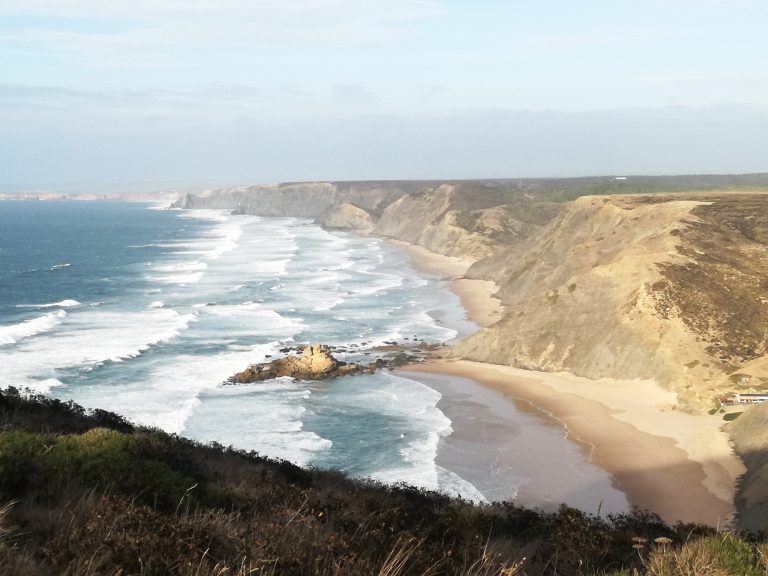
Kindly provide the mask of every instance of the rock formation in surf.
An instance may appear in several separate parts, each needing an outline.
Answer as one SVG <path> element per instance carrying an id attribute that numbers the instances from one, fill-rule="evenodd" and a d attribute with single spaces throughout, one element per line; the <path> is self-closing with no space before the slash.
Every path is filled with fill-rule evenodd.
<path id="1" fill-rule="evenodd" d="M 376 360 L 367 364 L 342 362 L 333 356 L 334 348 L 319 344 L 310 345 L 299 349 L 285 348 L 281 351 L 289 354 L 269 362 L 254 364 L 227 380 L 224 384 L 236 384 L 257 382 L 282 377 L 289 377 L 301 380 L 319 380 L 351 375 L 371 373 L 381 369 L 392 368 L 423 361 L 442 349 L 443 345 L 423 342 L 400 343 L 392 341 L 376 347 L 365 349 L 355 346 L 354 351 L 359 355 L 377 355 Z M 338 347 L 335 351 L 347 353 L 348 348 Z"/>
<path id="2" fill-rule="evenodd" d="M 318 380 L 373 371 L 376 367 L 372 365 L 366 366 L 359 364 L 342 362 L 333 357 L 328 347 L 316 344 L 304 348 L 299 356 L 295 355 L 289 355 L 269 362 L 252 365 L 242 372 L 236 374 L 227 382 L 233 384 L 249 383 L 283 377 L 289 377 L 302 380 Z"/>

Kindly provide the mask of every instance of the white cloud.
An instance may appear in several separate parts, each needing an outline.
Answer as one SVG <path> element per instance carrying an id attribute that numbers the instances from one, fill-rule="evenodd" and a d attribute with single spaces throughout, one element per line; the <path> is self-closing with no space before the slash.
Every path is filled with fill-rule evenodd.
<path id="1" fill-rule="evenodd" d="M 6 0 L 0 6 L 0 16 L 20 16 L 31 18 L 23 30 L 4 35 L 4 39 L 47 45 L 67 51 L 124 50 L 150 51 L 171 46 L 188 47 L 211 44 L 229 47 L 244 46 L 267 42 L 290 43 L 320 42 L 339 44 L 380 42 L 389 38 L 411 22 L 435 17 L 443 12 L 441 0 L 132 0 L 128 1 L 100 0 Z M 79 20 L 88 20 L 98 32 L 81 31 L 74 24 Z M 107 22 L 120 22 L 124 26 L 106 26 Z M 61 26 L 55 26 L 55 19 L 61 19 Z M 35 23 L 35 18 L 46 19 Z M 100 31 L 99 22 L 105 31 Z"/>

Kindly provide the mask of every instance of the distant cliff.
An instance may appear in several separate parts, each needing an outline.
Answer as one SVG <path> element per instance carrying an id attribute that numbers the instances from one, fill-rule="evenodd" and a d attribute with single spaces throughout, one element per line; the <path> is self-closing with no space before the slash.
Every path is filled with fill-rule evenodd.
<path id="1" fill-rule="evenodd" d="M 222 208 L 241 213 L 265 216 L 289 216 L 311 218 L 327 228 L 371 231 L 375 235 L 407 241 L 446 255 L 474 258 L 488 257 L 496 247 L 515 243 L 525 238 L 559 212 L 561 205 L 548 200 L 555 192 L 531 181 L 493 180 L 451 182 L 425 181 L 349 182 L 319 182 L 272 184 L 212 191 L 204 195 L 186 195 L 172 205 L 177 208 Z"/>

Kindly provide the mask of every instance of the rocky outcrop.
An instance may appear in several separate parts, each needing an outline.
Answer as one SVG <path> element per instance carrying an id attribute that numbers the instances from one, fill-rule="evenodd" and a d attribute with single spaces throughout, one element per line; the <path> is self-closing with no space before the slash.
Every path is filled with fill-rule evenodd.
<path id="1" fill-rule="evenodd" d="M 234 375 L 228 383 L 235 384 L 248 383 L 284 377 L 289 377 L 301 380 L 318 380 L 373 371 L 374 367 L 342 362 L 333 357 L 328 347 L 317 344 L 303 348 L 300 356 L 291 355 L 265 363 L 252 365 L 244 371 Z"/>
<path id="2" fill-rule="evenodd" d="M 318 218 L 317 222 L 326 229 L 344 229 L 360 231 L 371 231 L 374 227 L 375 223 L 371 215 L 364 210 L 348 203 L 344 203 L 332 208 Z"/>
<path id="3" fill-rule="evenodd" d="M 368 356 L 373 355 L 377 356 L 376 360 L 367 364 L 342 362 L 333 356 L 334 347 L 317 344 L 298 349 L 285 348 L 281 351 L 289 354 L 284 357 L 263 363 L 252 365 L 242 372 L 236 374 L 224 384 L 235 384 L 248 383 L 287 377 L 303 380 L 318 380 L 360 374 L 372 373 L 381 369 L 392 368 L 424 361 L 443 348 L 443 345 L 415 341 L 407 343 L 388 342 L 381 346 L 365 349 L 352 345 L 355 354 Z M 336 351 L 344 353 L 352 350 L 337 346 Z"/>

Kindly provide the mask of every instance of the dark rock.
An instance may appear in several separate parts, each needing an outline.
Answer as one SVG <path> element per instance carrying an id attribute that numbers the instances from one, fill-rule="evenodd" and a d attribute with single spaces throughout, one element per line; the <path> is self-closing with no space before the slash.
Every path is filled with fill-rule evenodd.
<path id="1" fill-rule="evenodd" d="M 384 355 L 369 364 L 347 363 L 337 359 L 331 354 L 332 348 L 318 344 L 308 346 L 300 350 L 300 355 L 290 355 L 267 362 L 252 365 L 242 372 L 236 374 L 226 381 L 225 384 L 250 383 L 284 377 L 289 377 L 302 380 L 319 380 L 357 374 L 372 373 L 380 369 L 390 368 L 423 361 L 439 348 L 439 346 L 423 343 L 417 348 L 410 348 L 400 345 L 389 343 L 385 346 L 380 346 L 371 350 Z M 362 351 L 365 356 L 373 355 L 371 351 Z M 298 350 L 297 348 L 283 348 L 287 351 Z"/>

